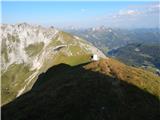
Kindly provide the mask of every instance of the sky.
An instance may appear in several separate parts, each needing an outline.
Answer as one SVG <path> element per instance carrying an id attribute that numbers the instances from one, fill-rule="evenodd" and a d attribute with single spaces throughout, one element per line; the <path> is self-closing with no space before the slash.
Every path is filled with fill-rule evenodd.
<path id="1" fill-rule="evenodd" d="M 140 1 L 142 2 L 136 1 L 131 1 L 133 2 L 125 1 L 122 2 L 118 1 L 100 1 L 102 2 L 94 1 L 87 1 L 89 2 L 83 1 L 76 2 L 72 1 L 68 2 L 62 1 L 55 1 L 57 2 L 51 1 L 33 1 L 26 1 L 20 2 L 16 1 L 12 2 L 8 1 L 4 1 L 1 3 L 2 11 L 2 18 L 1 22 L 4 23 L 11 24 L 15 24 L 25 22 L 32 24 L 38 24 L 48 26 L 53 26 L 61 28 L 66 27 L 72 27 L 70 26 L 83 28 L 90 27 L 105 26 L 109 27 L 128 28 L 151 28 L 160 27 L 160 3 L 157 1 L 153 2 Z"/>

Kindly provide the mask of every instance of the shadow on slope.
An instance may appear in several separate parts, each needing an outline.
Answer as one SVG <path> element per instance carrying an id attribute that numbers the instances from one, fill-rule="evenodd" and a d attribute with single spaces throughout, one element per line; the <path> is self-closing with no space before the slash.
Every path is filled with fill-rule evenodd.
<path id="1" fill-rule="evenodd" d="M 2 119 L 5 120 L 128 120 L 157 120 L 159 115 L 160 102 L 157 98 L 152 95 L 134 86 L 121 81 L 102 74 L 83 69 L 83 65 L 72 67 L 64 64 L 60 64 L 51 68 L 45 73 L 41 74 L 33 87 L 31 91 L 21 96 L 12 102 L 2 107 Z"/>

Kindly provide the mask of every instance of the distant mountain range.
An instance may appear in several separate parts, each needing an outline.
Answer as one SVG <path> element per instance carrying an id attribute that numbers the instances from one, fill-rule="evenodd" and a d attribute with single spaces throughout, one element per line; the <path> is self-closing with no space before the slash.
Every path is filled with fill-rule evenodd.
<path id="1" fill-rule="evenodd" d="M 118 48 L 126 45 L 132 43 L 152 43 L 160 43 L 160 38 L 159 40 L 160 33 L 160 29 L 156 28 L 151 29 L 147 28 L 149 29 L 123 29 L 109 28 L 102 26 L 100 27 L 93 28 L 81 29 L 65 29 L 65 31 L 69 32 L 85 39 L 94 44 L 94 45 L 102 50 L 106 53 L 109 50 Z"/>

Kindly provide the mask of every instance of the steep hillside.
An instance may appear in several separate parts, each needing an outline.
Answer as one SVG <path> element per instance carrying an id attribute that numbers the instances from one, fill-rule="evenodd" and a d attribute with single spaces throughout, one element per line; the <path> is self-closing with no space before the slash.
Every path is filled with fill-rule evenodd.
<path id="1" fill-rule="evenodd" d="M 156 96 L 159 98 L 160 98 L 160 78 L 159 76 L 154 74 L 151 72 L 146 71 L 142 69 L 137 68 L 128 66 L 116 60 L 109 58 L 107 60 L 103 60 L 103 59 L 97 62 L 94 62 L 89 64 L 85 66 L 84 67 L 88 70 L 89 70 L 101 73 L 112 77 L 117 78 L 123 81 L 127 82 L 136 86 L 146 91 L 147 91 Z"/>
<path id="2" fill-rule="evenodd" d="M 35 120 L 159 120 L 159 109 L 160 101 L 154 96 L 150 92 L 155 94 L 154 90 L 159 88 L 160 82 L 160 78 L 153 74 L 145 71 L 127 66 L 119 62 L 112 59 L 105 60 L 99 60 L 101 61 L 75 66 L 71 66 L 63 64 L 58 65 L 51 68 L 45 73 L 41 74 L 36 82 L 33 87 L 32 90 L 22 95 L 12 102 L 2 107 L 2 120 L 26 120 L 30 119 Z M 141 89 L 142 86 L 147 87 L 147 91 L 149 91 L 149 93 Z M 160 96 L 160 93 L 155 93 Z M 153 86 L 155 89 L 151 90 Z M 147 86 L 149 84 L 152 86 Z M 140 84 L 140 86 L 136 84 Z"/>
<path id="3" fill-rule="evenodd" d="M 57 64 L 61 63 L 65 63 L 71 65 L 76 65 L 85 62 L 90 61 L 90 57 L 92 54 L 96 54 L 100 57 L 105 58 L 105 55 L 91 44 L 78 37 L 69 34 L 64 32 L 59 31 L 53 28 L 45 28 L 41 26 L 35 26 L 24 23 L 20 24 L 10 25 L 5 24 L 1 25 L 2 35 L 2 39 L 1 43 L 2 47 L 1 54 L 2 58 L 1 59 L 2 87 L 2 104 L 6 104 L 30 89 L 34 83 L 40 73 L 44 72 L 50 67 Z"/>
<path id="4" fill-rule="evenodd" d="M 109 51 L 109 53 L 108 54 L 113 57 L 120 60 L 125 63 L 129 65 L 131 65 L 141 67 L 145 69 L 152 70 L 150 71 L 156 72 L 156 69 L 160 69 L 160 44 L 143 44 L 133 43 L 135 44 L 130 44 L 126 46 L 113 50 Z"/>

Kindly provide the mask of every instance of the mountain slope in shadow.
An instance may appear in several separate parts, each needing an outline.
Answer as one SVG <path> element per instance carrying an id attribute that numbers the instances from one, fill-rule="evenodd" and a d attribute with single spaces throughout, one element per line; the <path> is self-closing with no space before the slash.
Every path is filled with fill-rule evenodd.
<path id="1" fill-rule="evenodd" d="M 2 120 L 158 120 L 160 111 L 160 103 L 158 99 L 154 96 L 142 90 L 137 87 L 115 78 L 108 76 L 99 73 L 84 69 L 82 65 L 72 67 L 65 64 L 61 64 L 51 68 L 45 73 L 41 74 L 32 89 L 32 90 L 24 94 L 12 102 L 2 107 Z"/>

